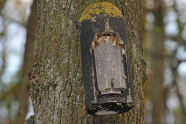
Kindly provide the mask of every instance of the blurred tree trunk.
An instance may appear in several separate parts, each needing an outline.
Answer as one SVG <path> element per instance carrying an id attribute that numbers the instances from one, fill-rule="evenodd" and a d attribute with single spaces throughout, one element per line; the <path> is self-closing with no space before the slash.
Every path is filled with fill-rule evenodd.
<path id="1" fill-rule="evenodd" d="M 82 80 L 81 61 L 80 48 L 79 33 L 74 24 L 68 17 L 68 9 L 69 1 L 63 0 L 54 0 L 50 1 L 42 0 L 38 0 L 38 10 L 37 47 L 35 59 L 32 72 L 30 73 L 31 93 L 31 97 L 34 109 L 35 124 L 53 123 L 58 124 L 79 124 L 83 123 L 112 124 L 144 124 L 144 101 L 143 103 L 144 96 L 143 91 L 144 82 L 146 78 L 145 70 L 146 66 L 143 56 L 142 47 L 141 22 L 141 16 L 142 12 L 141 5 L 141 0 L 121 0 L 124 6 L 125 19 L 127 27 L 127 32 L 129 44 L 133 87 L 134 97 L 134 108 L 127 113 L 118 115 L 96 116 L 92 116 L 86 113 L 84 101 L 84 89 Z M 83 11 L 90 3 L 88 0 L 74 0 L 71 10 L 71 16 L 78 20 L 80 17 Z M 109 1 L 115 5 L 115 1 Z M 94 2 L 98 2 L 101 0 L 94 0 Z M 119 9 L 121 7 L 117 4 Z"/>
<path id="2" fill-rule="evenodd" d="M 31 8 L 31 13 L 28 21 L 27 28 L 27 34 L 25 48 L 24 62 L 23 69 L 23 73 L 20 85 L 19 94 L 19 99 L 20 103 L 19 108 L 17 124 L 24 124 L 26 117 L 29 103 L 29 99 L 30 85 L 28 79 L 28 73 L 30 72 L 32 65 L 33 67 L 34 57 L 34 42 L 36 33 L 37 21 L 37 0 L 33 0 L 33 4 Z"/>
<path id="3" fill-rule="evenodd" d="M 154 25 L 152 35 L 152 40 L 151 53 L 150 60 L 151 66 L 150 66 L 152 73 L 153 78 L 151 96 L 151 100 L 153 104 L 152 123 L 153 124 L 161 124 L 164 116 L 164 112 L 163 108 L 164 104 L 164 90 L 163 86 L 164 78 L 164 68 L 165 70 L 164 63 L 164 54 L 165 56 L 164 47 L 164 26 L 163 17 L 164 11 L 162 5 L 161 0 L 156 0 L 154 4 L 154 8 L 151 11 L 155 17 Z"/>

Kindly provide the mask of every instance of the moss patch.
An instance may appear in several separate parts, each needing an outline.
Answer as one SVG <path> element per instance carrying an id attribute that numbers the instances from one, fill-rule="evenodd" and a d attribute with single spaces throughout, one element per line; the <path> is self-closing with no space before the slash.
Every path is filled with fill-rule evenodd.
<path id="1" fill-rule="evenodd" d="M 92 4 L 85 9 L 81 18 L 80 17 L 80 22 L 82 22 L 82 21 L 87 19 L 91 19 L 91 16 L 93 16 L 101 14 L 101 13 L 105 15 L 106 16 L 118 17 L 122 17 L 121 11 L 114 5 L 110 3 L 106 2 L 98 2 L 100 3 L 96 3 Z"/>

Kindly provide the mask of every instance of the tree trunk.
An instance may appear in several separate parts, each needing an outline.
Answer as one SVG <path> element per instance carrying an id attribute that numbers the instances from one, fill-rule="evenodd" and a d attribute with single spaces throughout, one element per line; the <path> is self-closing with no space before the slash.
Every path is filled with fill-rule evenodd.
<path id="1" fill-rule="evenodd" d="M 23 73 L 20 86 L 19 93 L 19 99 L 20 103 L 18 115 L 18 120 L 17 118 L 16 124 L 23 124 L 25 121 L 29 104 L 29 99 L 30 85 L 28 79 L 28 74 L 32 67 L 34 62 L 34 44 L 36 32 L 37 22 L 37 2 L 38 1 L 34 0 L 31 9 L 31 13 L 28 21 L 27 30 L 27 38 L 25 46 L 24 64 L 23 69 Z"/>
<path id="2" fill-rule="evenodd" d="M 165 56 L 164 47 L 164 33 L 163 12 L 164 12 L 161 4 L 161 0 L 158 0 L 155 2 L 155 6 L 153 11 L 151 12 L 154 14 L 155 18 L 153 34 L 152 39 L 152 44 L 151 48 L 152 52 L 150 60 L 152 73 L 153 77 L 153 84 L 151 94 L 151 99 L 153 104 L 152 123 L 153 124 L 161 124 L 164 116 L 164 112 L 163 108 L 164 102 L 164 90 L 163 86 L 164 78 L 164 54 Z"/>
<path id="3" fill-rule="evenodd" d="M 144 82 L 146 78 L 145 69 L 146 65 L 143 56 L 142 48 L 141 23 L 141 16 L 142 12 L 140 0 L 122 0 L 127 28 L 127 34 L 129 43 L 131 66 L 131 70 L 133 86 L 134 102 L 134 107 L 128 113 L 115 115 L 95 116 L 90 115 L 85 111 L 84 92 L 84 88 L 82 79 L 81 60 L 80 48 L 79 31 L 76 29 L 74 24 L 68 16 L 68 9 L 69 1 L 63 0 L 54 0 L 50 1 L 42 0 L 38 0 L 38 10 L 37 47 L 33 69 L 30 74 L 31 92 L 31 97 L 34 109 L 35 124 L 51 123 L 58 124 L 94 123 L 103 124 L 109 123 L 112 124 L 119 124 L 123 123 L 130 124 L 140 124 L 144 123 L 144 105 L 143 98 L 144 100 L 143 90 Z M 83 11 L 91 3 L 86 0 L 74 0 L 71 10 L 71 16 L 77 20 L 79 19 Z M 119 4 L 116 4 L 118 8 L 121 8 Z M 98 2 L 100 0 L 94 0 L 94 2 Z M 115 4 L 115 2 L 109 2 Z"/>

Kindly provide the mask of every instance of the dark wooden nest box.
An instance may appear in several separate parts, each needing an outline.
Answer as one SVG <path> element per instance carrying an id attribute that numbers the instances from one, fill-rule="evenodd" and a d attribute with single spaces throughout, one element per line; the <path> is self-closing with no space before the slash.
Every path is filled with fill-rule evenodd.
<path id="1" fill-rule="evenodd" d="M 110 114 L 116 114 L 126 112 L 133 106 L 133 98 L 131 77 L 128 44 L 126 30 L 126 25 L 123 17 L 120 11 L 117 7 L 110 3 L 106 2 L 102 2 L 100 3 L 96 3 L 91 5 L 85 9 L 81 18 L 80 23 L 81 21 L 80 30 L 81 54 L 82 60 L 83 80 L 85 89 L 85 97 L 86 109 L 89 114 L 103 115 Z"/>

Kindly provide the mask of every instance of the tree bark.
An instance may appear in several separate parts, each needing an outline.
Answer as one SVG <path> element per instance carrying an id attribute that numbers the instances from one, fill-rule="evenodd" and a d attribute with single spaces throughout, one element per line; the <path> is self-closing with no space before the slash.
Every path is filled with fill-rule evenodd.
<path id="1" fill-rule="evenodd" d="M 88 123 L 115 124 L 119 124 L 123 123 L 128 124 L 144 124 L 144 101 L 143 103 L 144 96 L 143 92 L 144 88 L 144 82 L 146 78 L 145 70 L 146 66 L 143 55 L 142 46 L 141 21 L 141 16 L 142 12 L 140 0 L 130 0 L 122 1 L 124 7 L 125 19 L 127 27 L 127 33 L 129 44 L 131 64 L 131 70 L 133 86 L 134 100 L 134 107 L 128 113 L 115 115 L 95 116 L 90 115 L 85 111 L 84 92 L 84 88 L 82 80 L 81 59 L 80 48 L 79 31 L 75 27 L 74 23 L 68 18 L 68 9 L 69 1 L 63 0 L 54 0 L 50 1 L 42 0 L 38 0 L 38 10 L 37 47 L 35 59 L 32 72 L 30 73 L 31 93 L 31 97 L 34 109 L 35 123 L 40 124 L 46 123 L 63 124 Z M 74 0 L 71 10 L 71 16 L 77 20 L 79 19 L 83 11 L 91 3 L 86 0 L 79 0 L 81 1 Z M 94 2 L 99 2 L 99 0 L 94 0 Z M 109 1 L 114 4 L 116 2 Z M 119 3 L 117 7 L 120 8 Z"/>

